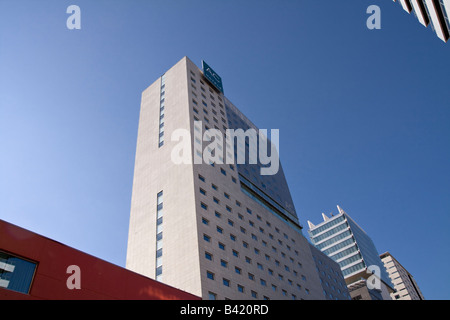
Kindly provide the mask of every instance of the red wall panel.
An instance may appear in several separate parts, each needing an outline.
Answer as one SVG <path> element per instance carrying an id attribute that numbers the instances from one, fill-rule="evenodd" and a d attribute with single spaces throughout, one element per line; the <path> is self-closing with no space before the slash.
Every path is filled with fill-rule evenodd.
<path id="1" fill-rule="evenodd" d="M 53 300 L 70 299 L 82 299 L 86 300 L 95 299 L 119 299 L 123 300 L 136 299 L 167 300 L 201 300 L 196 296 L 166 285 L 95 257 L 4 221 L 0 219 L 0 250 L 38 263 L 29 294 L 18 293 L 4 288 L 0 288 L 0 299 L 49 299 Z M 71 274 L 66 273 L 69 265 L 77 265 L 80 269 L 81 289 L 68 289 L 66 282 Z"/>

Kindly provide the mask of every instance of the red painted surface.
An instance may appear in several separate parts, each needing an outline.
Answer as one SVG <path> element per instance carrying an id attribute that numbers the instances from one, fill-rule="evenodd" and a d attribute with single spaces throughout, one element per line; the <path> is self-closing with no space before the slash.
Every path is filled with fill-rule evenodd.
<path id="1" fill-rule="evenodd" d="M 29 294 L 24 294 L 5 289 L 0 287 L 0 300 L 11 299 L 47 299 L 54 300 L 71 299 L 82 299 L 86 300 L 95 299 L 105 299 L 135 300 L 139 299 L 162 300 L 201 300 L 196 296 L 166 285 L 126 269 L 110 263 L 37 234 L 4 221 L 0 219 L 0 250 L 4 251 L 25 259 L 37 262 L 37 266 Z M 80 267 L 81 289 L 68 289 L 66 283 L 71 274 L 66 272 L 69 265 L 76 265 Z"/>

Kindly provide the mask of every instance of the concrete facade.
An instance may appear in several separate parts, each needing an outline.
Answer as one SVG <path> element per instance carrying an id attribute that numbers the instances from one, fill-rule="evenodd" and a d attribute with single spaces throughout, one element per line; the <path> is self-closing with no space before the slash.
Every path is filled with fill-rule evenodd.
<path id="1" fill-rule="evenodd" d="M 202 121 L 202 133 L 211 127 L 225 133 L 229 123 L 226 106 L 230 107 L 231 102 L 205 79 L 201 70 L 189 58 L 185 57 L 164 74 L 164 145 L 159 147 L 158 138 L 160 130 L 161 79 L 157 80 L 143 92 L 137 142 L 126 267 L 151 278 L 156 278 L 157 263 L 161 264 L 158 279 L 162 282 L 207 299 L 324 299 L 320 282 L 308 242 L 302 234 L 300 226 L 256 201 L 242 191 L 237 166 L 228 164 L 177 164 L 172 161 L 171 153 L 181 141 L 171 141 L 171 135 L 177 129 L 185 129 L 191 133 L 189 155 L 192 159 L 198 148 L 194 140 L 195 133 L 194 121 Z M 157 195 L 163 190 L 162 203 L 158 208 Z M 158 209 L 163 211 L 162 219 L 158 220 Z M 156 263 L 156 256 L 159 249 L 159 257 Z"/>
<path id="2" fill-rule="evenodd" d="M 388 252 L 386 252 L 382 254 L 381 253 L 380 257 L 383 263 L 394 286 L 394 292 L 390 294 L 393 300 L 425 300 L 424 296 L 423 296 L 417 283 L 411 274 Z"/>
<path id="3" fill-rule="evenodd" d="M 316 264 L 316 268 L 319 274 L 320 279 L 324 295 L 327 300 L 350 300 L 351 298 L 347 285 L 341 271 L 339 264 L 316 248 L 311 244 L 310 245 L 311 249 L 314 260 Z"/>

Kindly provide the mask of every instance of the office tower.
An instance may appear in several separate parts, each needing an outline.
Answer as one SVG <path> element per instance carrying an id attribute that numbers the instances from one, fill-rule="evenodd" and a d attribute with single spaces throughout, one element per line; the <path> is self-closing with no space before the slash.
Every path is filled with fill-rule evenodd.
<path id="1" fill-rule="evenodd" d="M 319 224 L 315 225 L 308 221 L 309 228 L 308 232 L 312 243 L 315 247 L 338 263 L 340 267 L 349 289 L 350 295 L 354 298 L 359 295 L 354 289 L 359 289 L 363 286 L 367 286 L 372 299 L 377 299 L 390 300 L 389 293 L 393 291 L 393 287 L 387 273 L 376 249 L 371 239 L 361 227 L 341 208 L 337 206 L 339 213 L 330 217 L 323 214 L 322 215 L 324 221 Z"/>
<path id="2" fill-rule="evenodd" d="M 391 253 L 387 252 L 381 254 L 380 257 L 383 263 L 394 286 L 395 291 L 391 294 L 392 300 L 423 300 L 425 299 L 421 292 L 419 287 L 417 283 L 411 274 L 393 257 Z"/>
<path id="3" fill-rule="evenodd" d="M 324 295 L 327 300 L 347 300 L 351 299 L 346 283 L 341 271 L 339 264 L 337 263 L 312 245 L 310 244 L 311 251 L 315 262 L 317 271 L 318 272 Z"/>
<path id="4" fill-rule="evenodd" d="M 303 235 L 282 168 L 264 175 L 262 171 L 277 167 L 278 163 L 268 163 L 264 157 L 253 163 L 250 155 L 262 146 L 263 139 L 254 144 L 250 129 L 257 129 L 224 95 L 221 77 L 203 61 L 202 70 L 185 56 L 145 90 L 142 95 L 136 152 L 130 219 L 126 267 L 134 271 L 206 299 L 323 299 L 323 293 L 307 239 Z M 241 129 L 250 136 L 232 146 L 228 140 L 230 129 Z M 247 161 L 230 163 L 229 159 L 238 159 L 242 154 Z"/>
<path id="5" fill-rule="evenodd" d="M 415 15 L 420 23 L 426 27 L 430 24 L 435 33 L 442 41 L 447 42 L 450 36 L 450 24 L 449 20 L 450 8 L 450 0 L 398 0 L 404 10 L 409 13 L 414 12 Z M 393 0 L 394 2 L 398 1 Z"/>

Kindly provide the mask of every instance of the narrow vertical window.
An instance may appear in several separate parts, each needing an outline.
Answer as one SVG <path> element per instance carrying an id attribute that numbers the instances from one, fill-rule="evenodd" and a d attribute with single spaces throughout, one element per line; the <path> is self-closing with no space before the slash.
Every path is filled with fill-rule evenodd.
<path id="1" fill-rule="evenodd" d="M 159 148 L 163 146 L 164 144 L 164 120 L 165 96 L 165 74 L 161 77 L 160 98 L 160 112 L 159 116 L 160 122 L 160 126 L 158 142 L 158 146 Z"/>
<path id="2" fill-rule="evenodd" d="M 155 255 L 156 262 L 155 279 L 158 281 L 162 281 L 162 272 L 163 246 L 163 242 L 162 244 L 163 238 L 163 191 L 160 191 L 157 195 L 157 203 L 156 226 L 156 257 Z"/>

